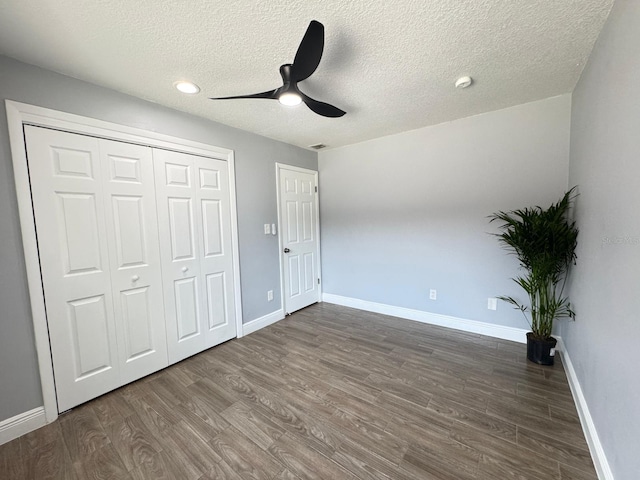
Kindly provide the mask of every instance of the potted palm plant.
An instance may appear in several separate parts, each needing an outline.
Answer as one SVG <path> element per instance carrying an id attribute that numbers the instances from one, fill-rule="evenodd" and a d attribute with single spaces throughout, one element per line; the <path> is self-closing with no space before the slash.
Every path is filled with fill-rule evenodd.
<path id="1" fill-rule="evenodd" d="M 570 221 L 568 214 L 576 195 L 574 186 L 556 203 L 545 209 L 538 206 L 505 212 L 501 211 L 490 216 L 490 221 L 501 221 L 500 233 L 495 234 L 502 245 L 517 257 L 523 273 L 513 279 L 524 290 L 528 297 L 528 304 L 522 303 L 510 296 L 501 296 L 497 298 L 511 304 L 523 313 L 531 328 L 531 332 L 527 333 L 527 357 L 530 361 L 544 365 L 553 365 L 556 341 L 552 336 L 554 319 L 576 317 L 571 307 L 569 299 L 563 294 L 568 270 L 575 262 L 578 231 L 574 221 Z"/>

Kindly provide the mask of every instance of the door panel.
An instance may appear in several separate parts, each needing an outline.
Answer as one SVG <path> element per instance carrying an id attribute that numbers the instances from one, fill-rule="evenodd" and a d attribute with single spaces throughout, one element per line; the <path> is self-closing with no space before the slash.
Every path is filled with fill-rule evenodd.
<path id="1" fill-rule="evenodd" d="M 226 283 L 225 272 L 210 274 L 206 276 L 207 295 L 208 307 L 208 320 L 209 318 L 208 329 L 210 330 L 227 325 L 228 321 L 226 310 Z"/>
<path id="2" fill-rule="evenodd" d="M 286 222 L 287 226 L 286 230 L 287 234 L 286 243 L 293 244 L 298 242 L 298 202 L 295 200 L 286 201 L 286 213 L 287 211 Z"/>
<path id="3" fill-rule="evenodd" d="M 80 299 L 68 302 L 69 308 L 69 325 L 73 340 L 71 347 L 71 352 L 75 362 L 75 379 L 78 381 L 112 368 L 113 360 L 108 339 L 109 326 L 104 294 L 92 297 Z"/>
<path id="4" fill-rule="evenodd" d="M 176 317 L 177 315 L 178 341 L 180 342 L 198 335 L 201 333 L 199 318 L 200 318 L 197 279 L 193 277 L 175 281 Z"/>
<path id="5" fill-rule="evenodd" d="M 295 254 L 289 254 L 288 258 L 289 270 L 289 296 L 293 299 L 301 294 L 300 281 L 300 260 L 299 255 Z"/>
<path id="6" fill-rule="evenodd" d="M 167 342 L 169 363 L 174 363 L 203 350 L 205 346 L 202 312 L 202 296 L 199 291 L 200 264 L 197 244 L 199 240 L 197 216 L 194 210 L 195 197 L 192 178 L 194 174 L 193 157 L 163 150 L 153 149 L 153 156 L 156 167 L 156 192 L 158 207 L 158 222 L 160 237 L 160 247 L 163 276 Z"/>
<path id="7" fill-rule="evenodd" d="M 283 166 L 278 169 L 279 182 L 280 216 L 281 222 L 280 231 L 285 233 L 282 238 L 284 269 L 283 267 L 285 310 L 288 314 L 319 301 L 320 294 L 318 269 L 317 208 L 316 174 L 293 168 L 289 169 Z"/>
<path id="8" fill-rule="evenodd" d="M 125 353 L 124 357 L 126 362 L 130 362 L 142 356 L 149 355 L 154 352 L 154 342 L 151 333 L 153 330 L 150 295 L 150 287 L 142 287 L 121 292 L 121 300 L 123 320 L 125 327 Z"/>
<path id="9" fill-rule="evenodd" d="M 306 293 L 314 290 L 316 287 L 317 278 L 315 270 L 315 255 L 309 252 L 303 253 L 303 263 L 302 267 L 304 282 L 304 292 Z"/>
<path id="10" fill-rule="evenodd" d="M 178 260 L 195 259 L 195 253 L 192 200 L 189 198 L 168 198 L 169 218 L 172 257 L 174 261 Z"/>
<path id="11" fill-rule="evenodd" d="M 145 218 L 143 204 L 143 197 L 139 196 L 126 196 L 112 195 L 112 204 L 117 256 L 117 267 L 122 268 L 147 265 L 149 256 L 147 250 L 144 228 Z"/>
<path id="12" fill-rule="evenodd" d="M 222 247 L 223 245 L 222 236 L 223 232 L 221 206 L 220 200 L 202 200 L 202 213 L 204 256 L 209 257 L 224 254 Z"/>
<path id="13" fill-rule="evenodd" d="M 301 203 L 302 205 L 302 242 L 312 242 L 316 239 L 314 237 L 315 223 L 314 225 L 315 220 L 313 215 L 314 207 L 313 202 L 305 201 Z"/>
<path id="14" fill-rule="evenodd" d="M 57 216 L 62 222 L 60 230 L 61 238 L 61 253 L 63 253 L 64 269 L 65 274 L 70 275 L 81 273 L 98 272 L 102 271 L 100 246 L 98 228 L 98 216 L 95 195 L 91 193 L 66 193 L 56 192 L 57 206 Z"/>
<path id="15" fill-rule="evenodd" d="M 25 135 L 43 283 L 59 411 L 63 411 L 115 388 L 120 385 L 120 376 L 109 262 L 107 231 L 98 139 L 25 125 Z"/>
<path id="16" fill-rule="evenodd" d="M 236 336 L 235 301 L 232 288 L 228 287 L 227 282 L 233 282 L 233 261 L 231 245 L 231 212 L 230 207 L 227 163 L 223 161 L 157 149 L 153 153 L 157 166 L 156 180 L 159 209 L 162 261 L 166 294 L 167 333 L 170 363 L 172 363 L 230 339 Z"/>
<path id="17" fill-rule="evenodd" d="M 168 363 L 163 302 L 162 279 L 159 260 L 159 246 L 154 171 L 151 148 L 101 139 L 99 143 L 105 200 L 111 277 L 117 333 L 121 383 L 125 384 L 165 367 Z"/>
<path id="18" fill-rule="evenodd" d="M 203 283 L 206 316 L 204 324 L 207 348 L 236 337 L 237 333 L 235 310 L 235 298 L 233 294 L 233 260 L 231 244 L 231 211 L 228 164 L 224 161 L 199 157 L 193 157 L 199 180 L 196 189 L 196 196 L 200 210 L 202 242 L 201 246 Z"/>

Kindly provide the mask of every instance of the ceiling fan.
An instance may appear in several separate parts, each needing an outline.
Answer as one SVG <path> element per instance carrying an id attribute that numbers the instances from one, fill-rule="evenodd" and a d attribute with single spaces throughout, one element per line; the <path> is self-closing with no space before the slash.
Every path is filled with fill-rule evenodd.
<path id="1" fill-rule="evenodd" d="M 312 20 L 309 25 L 295 56 L 293 64 L 283 64 L 279 69 L 283 82 L 283 86 L 266 92 L 237 96 L 210 98 L 214 100 L 241 99 L 277 99 L 281 104 L 289 106 L 299 105 L 302 101 L 315 113 L 322 116 L 335 118 L 343 116 L 346 112 L 332 105 L 312 99 L 300 91 L 297 84 L 311 76 L 317 68 L 322 57 L 324 45 L 324 27 L 320 22 Z"/>

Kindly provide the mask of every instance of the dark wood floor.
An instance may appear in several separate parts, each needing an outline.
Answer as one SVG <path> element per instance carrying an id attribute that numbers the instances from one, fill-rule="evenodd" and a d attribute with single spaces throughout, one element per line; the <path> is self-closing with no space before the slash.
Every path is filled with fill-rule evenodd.
<path id="1" fill-rule="evenodd" d="M 524 345 L 320 303 L 295 314 L 274 325 L 239 340 L 233 340 L 81 406 L 60 417 L 58 421 L 0 447 L 0 479 L 278 479 L 389 479 L 398 480 L 533 479 L 592 480 L 596 477 L 562 366 L 542 367 L 525 362 Z"/>

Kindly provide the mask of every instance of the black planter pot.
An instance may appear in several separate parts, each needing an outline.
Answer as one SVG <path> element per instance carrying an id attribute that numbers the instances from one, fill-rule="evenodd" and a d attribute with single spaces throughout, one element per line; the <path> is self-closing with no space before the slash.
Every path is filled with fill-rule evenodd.
<path id="1" fill-rule="evenodd" d="M 541 340 L 535 338 L 532 332 L 527 332 L 527 359 L 537 364 L 544 365 L 554 365 L 555 349 L 557 341 L 555 338 L 551 337 L 549 339 Z"/>

